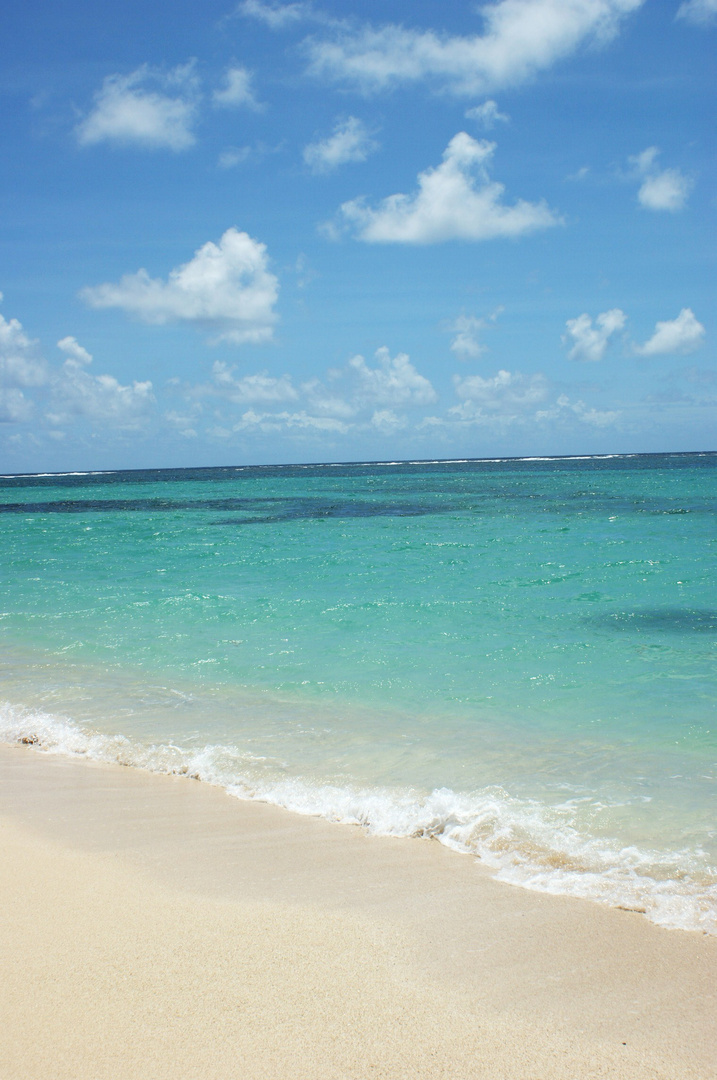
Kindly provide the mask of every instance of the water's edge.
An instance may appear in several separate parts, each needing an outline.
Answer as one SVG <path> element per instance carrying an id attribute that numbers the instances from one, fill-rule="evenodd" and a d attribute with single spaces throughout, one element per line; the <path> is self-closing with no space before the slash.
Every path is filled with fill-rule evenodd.
<path id="1" fill-rule="evenodd" d="M 407 789 L 328 785 L 301 778 L 278 780 L 252 774 L 252 756 L 232 746 L 210 745 L 195 749 L 168 743 L 142 744 L 121 734 L 107 735 L 67 718 L 0 701 L 0 743 L 28 745 L 36 751 L 192 778 L 224 789 L 232 797 L 269 803 L 302 815 L 317 816 L 336 823 L 359 825 L 372 835 L 436 839 L 454 851 L 479 857 L 500 881 L 548 894 L 573 896 L 640 912 L 658 926 L 717 935 L 717 883 L 694 879 L 686 869 L 691 853 L 685 850 L 683 866 L 664 854 L 583 837 L 569 824 L 568 815 L 532 800 L 517 799 L 498 787 L 462 794 L 443 787 L 426 794 Z"/>

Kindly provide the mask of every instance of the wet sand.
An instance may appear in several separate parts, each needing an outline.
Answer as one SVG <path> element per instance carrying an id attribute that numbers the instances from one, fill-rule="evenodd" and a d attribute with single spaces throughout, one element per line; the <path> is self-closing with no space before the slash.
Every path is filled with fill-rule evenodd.
<path id="1" fill-rule="evenodd" d="M 717 1077 L 717 938 L 658 928 L 639 915 L 571 898 L 544 896 L 496 882 L 474 858 L 453 853 L 435 842 L 370 838 L 358 830 L 239 800 L 191 780 L 53 756 L 20 746 L 0 748 L 0 906 L 1 971 L 0 1077 L 4 1080 L 185 1080 L 365 1080 L 369 1077 L 510 1080 L 581 1080 L 585 1078 L 690 1080 Z"/>

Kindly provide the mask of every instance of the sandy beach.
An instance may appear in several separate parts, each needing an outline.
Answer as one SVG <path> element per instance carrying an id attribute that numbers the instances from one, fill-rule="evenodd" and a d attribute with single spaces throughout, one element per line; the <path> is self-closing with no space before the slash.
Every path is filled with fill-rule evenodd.
<path id="1" fill-rule="evenodd" d="M 231 798 L 218 789 L 184 779 L 47 755 L 25 747 L 2 747 L 0 756 L 3 1023 L 0 1038 L 0 1076 L 5 1080 L 102 1080 L 112 1078 L 409 1078 L 626 1078 L 705 1078 L 717 1076 L 717 941 L 701 934 L 662 930 L 636 914 L 570 898 L 545 896 L 498 883 L 473 859 L 431 842 L 370 838 L 358 830 Z"/>

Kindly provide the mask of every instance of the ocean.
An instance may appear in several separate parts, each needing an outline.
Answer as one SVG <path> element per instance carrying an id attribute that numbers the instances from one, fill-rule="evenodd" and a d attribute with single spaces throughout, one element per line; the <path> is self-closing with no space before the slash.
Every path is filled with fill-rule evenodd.
<path id="1" fill-rule="evenodd" d="M 717 614 L 715 506 L 717 453 L 188 469 L 0 477 L 0 740 L 34 742 L 36 749 L 185 774 L 244 798 L 258 799 L 384 834 L 432 838 L 482 860 L 501 880 L 532 889 L 578 896 L 640 910 L 659 925 L 717 933 L 717 745 L 715 657 Z"/>

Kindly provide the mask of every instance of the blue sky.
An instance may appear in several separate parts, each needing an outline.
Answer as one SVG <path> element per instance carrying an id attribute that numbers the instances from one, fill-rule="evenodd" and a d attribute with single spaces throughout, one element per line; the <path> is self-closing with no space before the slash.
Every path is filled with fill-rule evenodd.
<path id="1" fill-rule="evenodd" d="M 6 14 L 3 38 L 0 272 L 0 467 L 3 471 L 715 449 L 714 61 L 717 0 L 503 0 L 487 5 L 429 0 L 366 2 L 177 2 L 170 6 L 29 0 Z"/>

